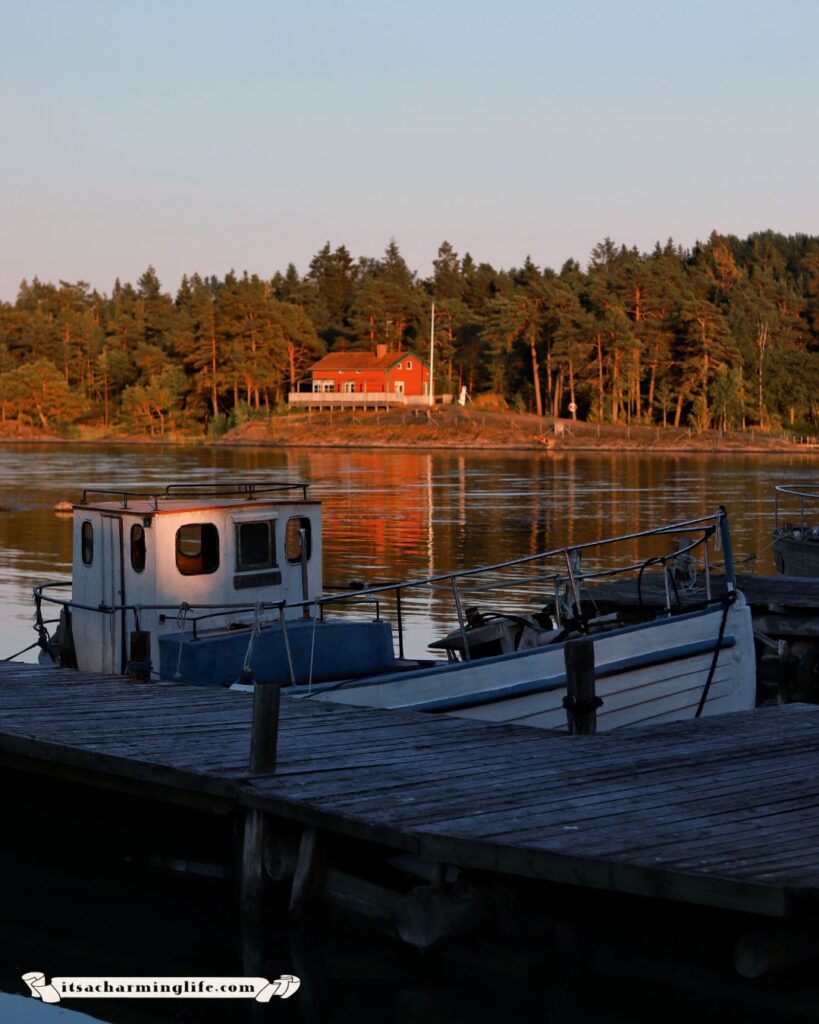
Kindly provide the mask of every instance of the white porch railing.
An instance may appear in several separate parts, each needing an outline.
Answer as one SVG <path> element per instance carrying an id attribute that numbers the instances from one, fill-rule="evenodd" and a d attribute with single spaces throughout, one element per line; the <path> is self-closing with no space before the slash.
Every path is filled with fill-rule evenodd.
<path id="1" fill-rule="evenodd" d="M 392 406 L 410 407 L 429 406 L 429 395 L 411 396 L 387 392 L 350 393 L 338 392 L 289 392 L 288 403 L 291 407 L 298 407 L 315 409 L 344 408 L 386 408 Z M 435 395 L 435 404 L 450 404 L 454 398 L 451 394 Z"/>

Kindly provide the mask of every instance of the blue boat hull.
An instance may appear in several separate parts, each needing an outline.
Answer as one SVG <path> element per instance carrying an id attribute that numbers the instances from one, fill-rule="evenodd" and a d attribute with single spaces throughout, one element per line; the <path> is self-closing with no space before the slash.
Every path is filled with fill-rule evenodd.
<path id="1" fill-rule="evenodd" d="M 252 679 L 260 683 L 301 684 L 351 678 L 392 671 L 396 667 L 390 623 L 382 620 L 364 622 L 337 620 L 291 620 L 286 625 L 287 643 L 280 623 L 267 625 L 254 637 L 249 630 L 229 630 L 200 634 L 194 639 L 191 631 L 162 635 L 159 640 L 161 680 L 180 681 L 201 686 L 230 685 L 240 680 L 248 652 Z"/>

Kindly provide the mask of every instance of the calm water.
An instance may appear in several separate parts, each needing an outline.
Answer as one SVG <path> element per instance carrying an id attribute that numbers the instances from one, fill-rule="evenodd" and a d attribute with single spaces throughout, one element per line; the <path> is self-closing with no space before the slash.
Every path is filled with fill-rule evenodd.
<path id="1" fill-rule="evenodd" d="M 11 655 L 32 642 L 30 588 L 37 582 L 71 575 L 71 520 L 52 511 L 58 500 L 79 500 L 82 487 L 158 486 L 173 481 L 270 478 L 307 480 L 324 504 L 325 589 L 354 578 L 371 581 L 426 576 L 643 528 L 728 506 L 737 555 L 757 553 L 760 572 L 773 570 L 769 549 L 774 483 L 815 480 L 813 460 L 803 457 L 598 455 L 529 453 L 489 454 L 204 448 L 164 448 L 129 446 L 16 446 L 0 447 L 0 507 L 0 563 L 0 657 Z M 407 604 L 408 654 L 422 655 L 428 637 L 422 627 L 432 622 L 438 630 L 451 628 L 453 612 L 448 594 L 425 590 L 412 592 Z"/>
<path id="2" fill-rule="evenodd" d="M 78 500 L 82 487 L 149 487 L 173 481 L 270 478 L 307 480 L 324 504 L 325 585 L 354 579 L 381 580 L 430 575 L 689 517 L 727 505 L 737 554 L 759 553 L 759 570 L 772 571 L 769 547 L 774 483 L 815 481 L 813 461 L 795 457 L 503 454 L 74 446 L 17 446 L 0 447 L 0 656 L 10 655 L 33 640 L 30 588 L 38 582 L 70 575 L 71 521 L 52 511 L 58 500 Z M 20 974 L 30 969 L 52 974 L 244 973 L 233 904 L 218 890 L 195 891 L 130 875 L 98 876 L 87 868 L 94 851 L 66 865 L 65 851 L 73 842 L 70 818 L 55 828 L 55 847 L 24 852 L 24 866 L 12 861 L 0 869 L 5 899 L 0 913 L 1 989 L 21 992 Z M 264 1020 L 446 1020 L 545 1019 L 565 1021 L 640 1019 L 641 992 L 632 1001 L 628 989 L 597 1006 L 592 989 L 567 991 L 556 978 L 535 992 L 516 990 L 515 1014 L 501 991 L 487 992 L 480 974 L 441 979 L 428 961 L 406 963 L 389 950 L 325 937 L 320 951 L 314 939 L 284 932 L 273 937 L 272 970 L 314 972 L 312 983 L 291 1004 L 262 1007 Z M 98 1005 L 75 1002 L 71 1008 L 98 1013 L 108 1020 L 256 1020 L 260 1011 L 250 1006 L 178 1003 L 166 1011 L 145 1002 Z M 451 606 L 439 592 L 416 592 L 406 605 L 409 653 L 420 654 L 422 627 L 431 620 L 438 632 L 453 625 Z M 44 1014 L 27 1017 L 28 1003 L 20 999 L 13 1018 L 29 1022 L 52 1019 Z M 7 844 L 12 859 L 18 844 Z"/>

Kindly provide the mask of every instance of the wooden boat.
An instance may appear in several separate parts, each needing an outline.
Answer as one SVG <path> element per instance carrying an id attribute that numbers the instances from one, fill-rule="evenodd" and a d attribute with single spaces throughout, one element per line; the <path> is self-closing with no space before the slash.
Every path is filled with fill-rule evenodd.
<path id="1" fill-rule="evenodd" d="M 294 696 L 376 707 L 401 708 L 557 729 L 565 725 L 566 645 L 583 636 L 593 640 L 600 729 L 753 708 L 755 699 L 755 665 L 750 613 L 735 584 L 726 511 L 631 534 L 544 552 L 438 576 L 323 594 L 321 572 L 321 507 L 307 497 L 307 484 L 254 482 L 203 487 L 172 486 L 159 493 L 86 491 L 74 510 L 74 579 L 35 587 L 37 618 L 45 649 L 54 660 L 81 668 L 198 685 L 282 685 Z M 428 645 L 438 659 L 405 659 L 402 597 L 418 587 L 451 593 L 456 630 Z M 624 573 L 661 574 L 667 595 L 666 608 L 623 622 L 616 616 L 596 614 L 589 583 Z M 683 612 L 675 599 L 697 557 L 702 559 L 707 595 L 702 607 Z M 710 599 L 711 547 L 721 545 L 729 589 L 725 598 Z M 51 603 L 60 606 L 59 627 L 51 634 L 42 610 Z M 396 630 L 381 615 L 383 605 L 395 602 Z M 477 596 L 494 604 L 490 613 L 468 603 Z M 73 585 L 70 598 L 57 588 Z"/>
<path id="2" fill-rule="evenodd" d="M 773 546 L 774 559 L 777 570 L 784 575 L 802 577 L 819 577 L 819 487 L 795 487 L 780 485 L 775 488 L 775 522 Z M 797 516 L 798 520 L 789 522 L 786 516 Z"/>

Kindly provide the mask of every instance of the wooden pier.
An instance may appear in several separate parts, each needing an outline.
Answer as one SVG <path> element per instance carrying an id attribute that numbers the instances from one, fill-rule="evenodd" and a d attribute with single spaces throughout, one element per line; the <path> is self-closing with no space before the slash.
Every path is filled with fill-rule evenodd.
<path id="1" fill-rule="evenodd" d="M 140 685 L 113 677 L 9 663 L 0 665 L 0 763 L 9 768 L 212 811 L 258 812 L 276 822 L 411 854 L 425 862 L 511 877 L 728 908 L 781 919 L 811 917 L 819 903 L 819 706 L 794 705 L 590 737 L 566 737 L 526 728 L 282 698 L 276 773 L 256 778 L 248 772 L 252 702 L 247 694 L 175 685 Z"/>
<path id="2" fill-rule="evenodd" d="M 624 609 L 663 609 L 669 601 L 673 608 L 689 609 L 701 605 L 706 599 L 705 581 L 702 574 L 689 585 L 683 581 L 665 586 L 662 571 L 657 570 L 645 574 L 641 580 L 632 577 L 607 581 L 595 581 L 583 585 L 582 597 Z M 819 609 L 819 579 L 807 577 L 772 576 L 752 574 L 737 574 L 737 586 L 753 609 L 787 608 L 795 611 L 816 614 Z M 718 598 L 725 594 L 725 576 L 713 575 L 712 580 L 712 596 Z"/>

